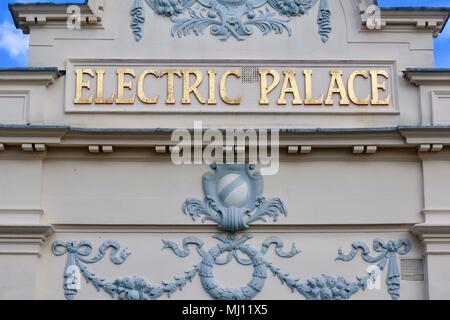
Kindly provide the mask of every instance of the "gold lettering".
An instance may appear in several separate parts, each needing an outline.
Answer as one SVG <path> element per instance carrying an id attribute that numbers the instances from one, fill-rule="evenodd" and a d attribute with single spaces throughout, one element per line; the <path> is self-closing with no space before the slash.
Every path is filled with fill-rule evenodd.
<path id="1" fill-rule="evenodd" d="M 293 105 L 301 105 L 302 101 L 297 83 L 296 78 L 296 74 L 295 70 L 289 69 L 291 70 L 285 70 L 284 73 L 285 77 L 281 92 L 277 103 L 280 105 L 286 105 L 287 103 L 286 98 L 286 94 L 288 93 L 292 93 L 294 98 L 292 102 Z"/>
<path id="2" fill-rule="evenodd" d="M 229 85 L 233 84 L 233 89 L 235 84 L 230 82 L 230 77 L 241 79 L 241 73 L 239 69 L 230 69 L 221 74 L 214 69 L 207 69 L 208 87 L 202 86 L 205 75 L 202 70 L 194 68 L 176 69 L 146 69 L 137 76 L 134 68 L 125 68 L 117 68 L 117 91 L 110 94 L 110 87 L 106 85 L 107 69 L 79 68 L 75 69 L 75 91 L 74 104 L 98 104 L 110 105 L 114 103 L 119 104 L 134 104 L 137 99 L 144 104 L 158 104 L 160 100 L 160 94 L 150 95 L 148 91 L 155 88 L 151 82 L 155 78 L 167 76 L 167 94 L 165 104 L 175 104 L 177 96 L 175 90 L 175 77 L 182 78 L 182 104 L 191 104 L 193 100 L 197 100 L 200 104 L 217 105 L 218 95 L 225 104 L 232 105 L 241 105 L 242 96 L 229 97 Z M 298 70 L 293 68 L 283 70 L 267 69 L 259 70 L 260 82 L 260 95 L 259 104 L 264 105 L 271 105 L 270 98 L 277 94 L 276 104 L 285 105 L 289 103 L 293 105 L 324 105 L 331 106 L 337 103 L 335 95 L 339 95 L 339 105 L 346 106 L 352 104 L 362 106 L 374 105 L 383 106 L 390 105 L 392 95 L 389 91 L 389 70 L 367 70 L 362 69 L 352 70 L 347 80 L 342 69 L 331 69 L 328 91 L 320 96 L 313 89 L 313 69 Z M 304 89 L 300 87 L 297 77 L 297 72 L 303 72 L 305 84 Z M 366 97 L 367 89 L 370 80 L 370 92 Z M 96 92 L 92 91 L 92 86 L 96 86 Z M 359 92 L 359 90 L 364 85 L 363 91 Z M 281 85 L 281 90 L 276 89 Z"/>
<path id="3" fill-rule="evenodd" d="M 103 96 L 104 94 L 104 82 L 105 70 L 98 70 L 96 71 L 97 77 L 97 90 L 96 95 L 95 104 L 113 104 L 114 100 L 114 95 L 113 93 L 111 98 L 106 98 L 106 100 Z"/>
<path id="4" fill-rule="evenodd" d="M 208 70 L 209 82 L 209 95 L 207 103 L 209 105 L 215 105 L 217 104 L 216 93 L 216 76 L 217 74 L 215 70 Z"/>
<path id="5" fill-rule="evenodd" d="M 354 86 L 356 77 L 360 76 L 364 78 L 364 79 L 368 79 L 369 77 L 368 73 L 364 70 L 355 70 L 350 76 L 348 82 L 348 89 L 349 97 L 352 102 L 357 105 L 368 105 L 370 100 L 370 96 L 367 96 L 367 97 L 363 99 L 359 99 L 356 94 Z"/>
<path id="6" fill-rule="evenodd" d="M 260 70 L 259 72 L 260 76 L 261 88 L 260 105 L 266 105 L 270 104 L 269 98 L 268 97 L 269 93 L 275 89 L 275 88 L 279 83 L 281 78 L 279 73 L 275 70 Z M 269 86 L 268 83 L 268 75 L 270 75 L 273 77 L 273 81 Z"/>
<path id="7" fill-rule="evenodd" d="M 224 103 L 231 105 L 239 105 L 241 102 L 241 96 L 235 97 L 237 98 L 232 98 L 228 96 L 227 85 L 226 87 L 227 80 L 229 76 L 235 76 L 235 77 L 240 79 L 241 75 L 239 70 L 227 70 L 222 76 L 220 82 L 220 96 Z"/>
<path id="8" fill-rule="evenodd" d="M 161 74 L 162 76 L 167 75 L 167 93 L 166 104 L 175 104 L 174 84 L 174 79 L 175 75 L 181 78 L 181 74 L 179 70 L 175 70 L 169 69 L 171 70 L 163 70 Z"/>
<path id="9" fill-rule="evenodd" d="M 138 82 L 138 96 L 139 100 L 143 102 L 145 104 L 157 104 L 159 100 L 159 95 L 156 95 L 150 98 L 147 97 L 144 90 L 145 79 L 148 75 L 152 75 L 156 77 L 160 77 L 155 69 L 146 69 L 140 76 Z"/>
<path id="10" fill-rule="evenodd" d="M 190 94 L 193 93 L 194 95 L 201 104 L 205 104 L 206 100 L 201 94 L 198 89 L 201 84 L 203 80 L 203 75 L 201 71 L 197 69 L 182 69 L 183 79 L 183 97 L 181 103 L 184 104 L 191 104 Z M 195 81 L 193 85 L 190 84 L 190 78 L 191 74 L 195 76 Z"/>
<path id="11" fill-rule="evenodd" d="M 131 81 L 125 82 L 125 75 L 129 75 L 135 78 L 135 71 L 132 69 L 127 69 L 121 68 L 117 70 L 118 82 L 118 89 L 116 101 L 116 104 L 134 104 L 136 96 L 135 94 L 132 94 L 132 96 L 125 99 L 124 92 L 125 89 L 132 90 L 132 83 Z"/>
<path id="12" fill-rule="evenodd" d="M 309 70 L 304 70 L 305 82 L 305 99 L 304 104 L 307 105 L 322 105 L 324 100 L 324 98 L 323 93 L 318 99 L 314 99 L 313 97 L 312 80 L 313 70 L 307 69 Z"/>
<path id="13" fill-rule="evenodd" d="M 340 101 L 340 105 L 344 105 L 349 106 L 350 102 L 347 95 L 345 86 L 343 80 L 343 70 L 334 69 L 330 70 L 331 80 L 330 79 L 330 84 L 327 96 L 325 103 L 325 105 L 332 105 L 334 104 L 333 95 L 334 94 L 338 93 L 341 97 Z"/>
<path id="14" fill-rule="evenodd" d="M 94 73 L 92 69 L 77 69 L 75 70 L 76 76 L 76 91 L 75 95 L 74 104 L 92 104 L 94 99 L 92 93 L 89 97 L 85 98 L 83 96 L 83 88 L 90 90 L 90 81 L 83 82 L 83 78 L 84 74 L 87 74 L 94 78 Z"/>
<path id="15" fill-rule="evenodd" d="M 378 76 L 381 76 L 387 79 L 389 79 L 389 77 L 386 70 L 370 70 L 372 86 L 372 99 L 371 104 L 374 105 L 389 105 L 390 103 L 390 95 L 388 94 L 386 98 L 381 100 L 380 99 L 379 94 L 379 90 L 386 91 L 386 84 L 385 82 L 379 83 L 378 80 Z"/>

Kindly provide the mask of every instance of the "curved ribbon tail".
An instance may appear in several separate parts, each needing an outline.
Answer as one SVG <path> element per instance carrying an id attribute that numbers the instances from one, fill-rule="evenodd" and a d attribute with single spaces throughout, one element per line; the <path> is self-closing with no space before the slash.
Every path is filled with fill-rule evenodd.
<path id="1" fill-rule="evenodd" d="M 283 251 L 284 247 L 284 243 L 283 242 L 280 238 L 276 237 L 270 237 L 264 241 L 260 250 L 261 254 L 264 255 L 268 252 L 269 248 L 271 245 L 275 245 L 275 251 L 278 256 L 284 258 L 291 258 L 295 256 L 301 252 L 302 251 L 297 249 L 295 243 L 293 243 L 289 251 Z"/>
<path id="2" fill-rule="evenodd" d="M 66 263 L 65 269 L 64 272 L 64 284 L 63 286 L 65 298 L 72 301 L 77 294 L 79 290 L 76 286 L 73 285 L 75 281 L 79 280 L 74 277 L 76 272 L 75 269 L 79 269 L 79 268 L 76 263 L 75 253 L 69 253 Z"/>
<path id="3" fill-rule="evenodd" d="M 395 254 L 391 253 L 389 258 L 388 267 L 388 272 L 386 282 L 388 289 L 388 293 L 391 295 L 392 299 L 397 300 L 400 298 L 400 273 L 398 269 L 397 259 Z"/>
<path id="4" fill-rule="evenodd" d="M 132 18 L 131 25 L 130 25 L 136 42 L 140 41 L 143 37 L 143 25 L 145 21 L 145 13 L 142 0 L 134 0 L 133 5 L 131 9 L 130 14 Z"/>
<path id="5" fill-rule="evenodd" d="M 197 247 L 197 252 L 201 255 L 205 254 L 202 248 L 203 244 L 204 244 L 203 241 L 195 237 L 188 237 L 183 240 L 183 245 L 182 249 L 173 241 L 163 239 L 162 241 L 164 245 L 163 249 L 170 249 L 175 255 L 179 257 L 184 257 L 182 258 L 189 256 L 190 252 L 189 245 L 193 245 Z"/>
<path id="6" fill-rule="evenodd" d="M 331 21 L 331 12 L 329 7 L 328 0 L 320 0 L 320 7 L 318 15 L 318 19 L 317 22 L 319 26 L 319 34 L 321 37 L 322 42 L 326 43 L 329 39 L 329 36 L 332 30 Z"/>
<path id="7" fill-rule="evenodd" d="M 114 264 L 119 265 L 123 263 L 131 253 L 126 249 L 120 250 L 121 246 L 118 242 L 112 240 L 108 240 L 103 243 L 99 248 L 97 255 L 91 258 L 86 258 L 79 256 L 77 257 L 81 262 L 89 264 L 95 263 L 101 260 L 105 255 L 107 250 L 110 249 L 111 251 L 109 257 Z"/>

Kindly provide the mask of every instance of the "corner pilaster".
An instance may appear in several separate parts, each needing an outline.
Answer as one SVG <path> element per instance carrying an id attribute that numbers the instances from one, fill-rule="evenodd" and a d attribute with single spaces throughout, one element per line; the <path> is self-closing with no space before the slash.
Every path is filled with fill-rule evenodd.
<path id="1" fill-rule="evenodd" d="M 419 236 L 424 246 L 425 264 L 425 269 L 427 288 L 427 293 L 428 299 L 450 299 L 450 223 L 446 224 L 441 224 L 423 223 L 415 226 L 412 230 L 413 233 Z"/>
<path id="2" fill-rule="evenodd" d="M 422 161 L 424 201 L 424 211 L 423 209 L 424 222 L 416 225 L 412 228 L 412 232 L 418 236 L 423 244 L 425 260 L 425 274 L 428 299 L 450 299 L 450 199 L 449 195 L 450 191 L 450 153 L 445 147 L 441 152 L 419 152 L 419 157 Z"/>
<path id="3" fill-rule="evenodd" d="M 33 299 L 36 285 L 38 265 L 38 261 L 40 254 L 40 248 L 47 236 L 55 231 L 51 225 L 43 224 L 32 224 L 28 225 L 22 224 L 0 224 L 0 265 L 2 272 L 2 276 L 0 279 L 0 299 L 17 299 L 21 300 L 26 299 Z"/>

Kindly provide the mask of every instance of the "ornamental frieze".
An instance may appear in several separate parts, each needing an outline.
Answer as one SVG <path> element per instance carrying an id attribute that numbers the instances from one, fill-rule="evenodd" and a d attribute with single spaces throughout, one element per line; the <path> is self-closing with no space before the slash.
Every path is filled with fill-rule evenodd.
<path id="1" fill-rule="evenodd" d="M 150 8 L 158 15 L 169 18 L 174 23 L 170 35 L 181 37 L 193 35 L 202 35 L 207 30 L 214 36 L 223 41 L 233 38 L 237 40 L 243 40 L 252 35 L 257 29 L 264 35 L 271 33 L 279 34 L 286 32 L 290 36 L 293 32 L 289 24 L 290 18 L 303 16 L 319 3 L 317 20 L 318 32 L 322 41 L 327 42 L 332 29 L 330 20 L 331 14 L 327 0 L 290 0 L 135 0 L 130 12 L 132 20 L 131 27 L 135 40 L 140 41 L 143 37 L 143 26 L 146 21 L 146 8 Z"/>
<path id="2" fill-rule="evenodd" d="M 227 300 L 247 300 L 255 298 L 264 288 L 267 277 L 271 274 L 277 278 L 293 292 L 309 300 L 339 300 L 348 299 L 358 292 L 366 290 L 370 282 L 374 281 L 378 271 L 387 271 L 385 281 L 388 293 L 392 299 L 400 299 L 400 273 L 397 260 L 399 255 L 407 255 L 411 249 L 411 241 L 406 239 L 384 241 L 380 239 L 373 240 L 373 249 L 377 254 L 372 255 L 367 244 L 360 241 L 353 242 L 348 255 L 340 248 L 335 261 L 349 261 L 354 259 L 360 251 L 363 261 L 373 264 L 368 272 L 352 279 L 331 275 L 323 274 L 303 280 L 282 270 L 265 256 L 272 246 L 277 256 L 286 259 L 292 259 L 301 252 L 295 243 L 286 250 L 283 240 L 275 236 L 271 236 L 264 240 L 259 248 L 252 246 L 248 242 L 253 236 L 248 232 L 253 222 L 271 219 L 275 222 L 281 216 L 287 216 L 287 208 L 280 198 L 267 199 L 263 197 L 263 179 L 253 165 L 245 164 L 234 165 L 226 164 L 212 165 L 213 172 L 206 173 L 203 177 L 204 200 L 187 198 L 181 209 L 194 220 L 210 221 L 216 224 L 221 233 L 212 237 L 218 242 L 215 246 L 207 248 L 202 239 L 195 236 L 186 237 L 180 245 L 170 240 L 162 239 L 164 248 L 169 250 L 178 257 L 184 258 L 192 254 L 191 247 L 200 256 L 199 262 L 171 280 L 156 283 L 150 282 L 141 277 L 131 276 L 108 280 L 90 271 L 88 266 L 101 260 L 109 249 L 111 262 L 117 265 L 124 263 L 130 254 L 127 249 L 121 250 L 120 244 L 115 241 L 106 241 L 100 246 L 96 255 L 92 256 L 93 246 L 89 241 L 55 241 L 52 246 L 52 252 L 57 256 L 68 255 L 64 275 L 64 294 L 67 299 L 74 299 L 81 288 L 82 277 L 99 291 L 103 290 L 113 298 L 128 300 L 141 300 L 158 299 L 164 295 L 171 296 L 186 286 L 198 277 L 204 290 L 214 299 Z M 253 268 L 252 275 L 248 283 L 238 288 L 230 288 L 223 284 L 218 283 L 214 276 L 214 267 L 226 265 L 232 261 Z"/>

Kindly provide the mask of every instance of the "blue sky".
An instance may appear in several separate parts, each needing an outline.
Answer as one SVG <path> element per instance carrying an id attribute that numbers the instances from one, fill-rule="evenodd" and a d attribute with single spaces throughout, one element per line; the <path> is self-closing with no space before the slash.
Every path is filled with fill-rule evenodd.
<path id="1" fill-rule="evenodd" d="M 43 2 L 49 0 L 0 0 L 0 67 L 9 67 L 26 66 L 28 62 L 27 56 L 28 52 L 28 37 L 22 34 L 20 30 L 16 30 L 15 28 L 7 6 L 8 2 Z M 450 22 L 444 31 L 435 41 L 436 63 L 436 67 L 446 67 L 450 68 Z M 379 0 L 379 4 L 386 7 L 393 6 L 425 6 L 450 7 L 450 0 Z M 71 2 L 76 3 L 85 2 L 82 0 L 54 0 L 55 3 L 62 2 Z"/>

